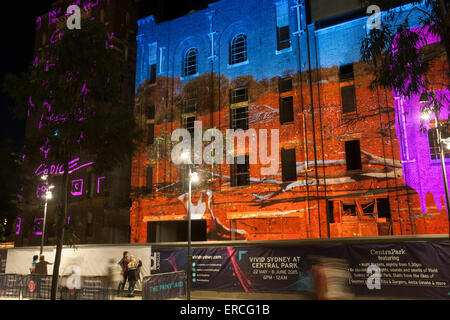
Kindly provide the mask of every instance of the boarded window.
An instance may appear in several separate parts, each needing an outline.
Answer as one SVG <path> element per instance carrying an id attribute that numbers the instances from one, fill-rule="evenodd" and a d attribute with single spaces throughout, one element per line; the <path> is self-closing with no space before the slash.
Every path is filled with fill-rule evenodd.
<path id="1" fill-rule="evenodd" d="M 349 113 L 356 112 L 356 105 L 355 86 L 353 85 L 348 85 L 350 86 L 345 86 L 341 87 L 342 108 L 344 114 Z"/>
<path id="2" fill-rule="evenodd" d="M 286 182 L 291 181 L 296 181 L 297 179 L 296 162 L 296 150 L 294 149 L 282 149 L 281 153 L 282 169 L 282 180 Z"/>
<path id="3" fill-rule="evenodd" d="M 196 113 L 197 109 L 197 99 L 185 99 L 183 103 L 183 113 L 185 114 Z"/>
<path id="4" fill-rule="evenodd" d="M 359 140 L 355 140 L 353 141 L 349 141 L 345 142 L 346 162 L 347 166 L 347 170 L 361 170 L 362 168 L 361 154 L 360 147 L 360 142 Z"/>
<path id="5" fill-rule="evenodd" d="M 286 97 L 280 99 L 280 122 L 281 124 L 285 123 L 292 122 L 294 121 L 293 102 L 293 97 Z"/>
<path id="6" fill-rule="evenodd" d="M 235 158 L 235 162 L 231 167 L 231 185 L 232 187 L 239 186 L 245 186 L 250 184 L 249 160 L 249 156 L 239 156 Z"/>

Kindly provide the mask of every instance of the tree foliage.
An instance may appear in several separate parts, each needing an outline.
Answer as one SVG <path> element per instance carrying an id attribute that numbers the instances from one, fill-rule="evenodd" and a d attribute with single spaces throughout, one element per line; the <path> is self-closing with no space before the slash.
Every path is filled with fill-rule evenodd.
<path id="1" fill-rule="evenodd" d="M 428 85 L 424 76 L 430 69 L 429 61 L 422 59 L 419 48 L 425 44 L 427 38 L 431 35 L 438 36 L 445 49 L 448 62 L 450 57 L 450 2 L 443 0 L 410 1 L 402 0 L 377 0 L 373 1 L 361 0 L 366 5 L 377 5 L 383 10 L 389 11 L 383 12 L 380 28 L 373 28 L 362 42 L 361 53 L 363 60 L 374 64 L 374 79 L 371 85 L 372 89 L 376 87 L 393 88 L 400 94 L 407 96 L 423 93 L 423 88 Z M 414 32 L 411 28 L 414 21 L 420 26 L 424 26 L 421 32 Z M 407 10 L 403 10 L 401 6 L 409 3 Z M 399 9 L 389 10 L 388 9 L 401 7 Z M 447 75 L 450 75 L 450 68 Z"/>

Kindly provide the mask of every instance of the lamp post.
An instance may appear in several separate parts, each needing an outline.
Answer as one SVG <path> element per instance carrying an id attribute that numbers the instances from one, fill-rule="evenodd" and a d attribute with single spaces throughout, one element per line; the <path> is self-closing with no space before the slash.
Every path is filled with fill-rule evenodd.
<path id="1" fill-rule="evenodd" d="M 187 208 L 188 222 L 188 243 L 187 266 L 187 291 L 186 295 L 187 300 L 191 300 L 191 295 L 192 273 L 192 262 L 191 241 L 191 220 L 192 222 L 191 215 L 192 189 L 192 183 L 196 183 L 199 181 L 199 177 L 197 173 L 192 171 L 191 165 L 189 163 L 189 181 L 188 204 Z M 182 153 L 182 159 L 186 161 L 190 155 L 189 153 Z"/>
<path id="2" fill-rule="evenodd" d="M 52 194 L 51 190 L 55 187 L 53 186 L 49 186 L 47 189 L 45 197 L 44 214 L 44 218 L 42 234 L 41 238 L 40 255 L 42 255 L 43 251 L 44 242 L 45 236 L 46 227 L 47 213 L 48 200 L 51 199 L 52 199 Z M 42 179 L 46 181 L 47 181 L 47 176 L 42 176 Z"/>
<path id="3" fill-rule="evenodd" d="M 430 106 L 423 109 L 421 116 L 422 120 L 428 120 L 431 118 L 431 114 L 434 113 L 435 119 L 436 135 L 437 143 L 439 147 L 440 158 L 443 176 L 444 186 L 445 190 L 446 204 L 447 213 L 449 218 L 449 240 L 450 238 L 450 199 L 448 185 L 448 181 L 446 172 L 444 150 L 444 144 L 450 145 L 450 138 L 442 139 L 442 133 L 440 129 L 440 125 L 438 115 L 438 108 L 437 108 L 434 95 L 433 96 L 433 100 L 430 104 Z M 420 98 L 420 103 L 425 104 L 429 103 L 429 97 L 427 93 L 423 93 Z M 430 108 L 431 104 L 433 104 L 432 108 Z"/>

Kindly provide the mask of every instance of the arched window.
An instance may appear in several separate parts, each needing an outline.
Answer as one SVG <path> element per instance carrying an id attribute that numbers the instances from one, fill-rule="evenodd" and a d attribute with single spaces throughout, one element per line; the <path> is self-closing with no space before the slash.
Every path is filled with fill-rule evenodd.
<path id="1" fill-rule="evenodd" d="M 198 71 L 197 72 L 198 56 L 198 50 L 195 48 L 193 48 L 188 50 L 185 54 L 184 59 L 184 71 L 183 75 L 186 76 L 195 75 Z"/>
<path id="2" fill-rule="evenodd" d="M 230 65 L 231 65 L 247 61 L 247 36 L 244 34 L 239 34 L 232 39 L 230 49 Z"/>

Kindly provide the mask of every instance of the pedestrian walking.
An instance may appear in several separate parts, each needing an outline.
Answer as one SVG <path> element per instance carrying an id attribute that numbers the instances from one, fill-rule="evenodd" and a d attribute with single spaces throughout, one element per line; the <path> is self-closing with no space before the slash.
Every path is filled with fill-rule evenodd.
<path id="1" fill-rule="evenodd" d="M 39 257 L 38 255 L 34 255 L 33 258 L 32 264 L 30 268 L 30 272 L 31 274 L 35 273 L 35 266 L 38 261 Z"/>
<path id="2" fill-rule="evenodd" d="M 128 297 L 134 297 L 135 286 L 138 279 L 139 279 L 140 275 L 139 275 L 142 264 L 141 260 L 137 261 L 136 260 L 133 256 L 131 256 L 130 261 L 128 265 L 128 269 L 127 273 L 129 283 L 128 290 Z"/>
<path id="3" fill-rule="evenodd" d="M 120 266 L 115 262 L 115 259 L 110 259 L 109 262 L 107 278 L 108 294 L 111 298 L 112 298 L 114 290 L 117 288 L 123 278 L 122 275 L 122 270 Z"/>
<path id="4" fill-rule="evenodd" d="M 118 286 L 117 295 L 120 296 L 125 287 L 125 285 L 127 281 L 127 273 L 129 261 L 128 251 L 125 251 L 124 250 L 122 259 L 120 260 L 118 264 L 120 265 L 122 272 L 122 279 Z"/>
<path id="5" fill-rule="evenodd" d="M 48 265 L 52 265 L 54 263 L 52 263 L 45 261 L 45 256 L 43 255 L 41 255 L 38 262 L 35 264 L 35 268 L 34 273 L 36 274 L 43 275 L 47 275 L 48 273 L 47 267 Z"/>

